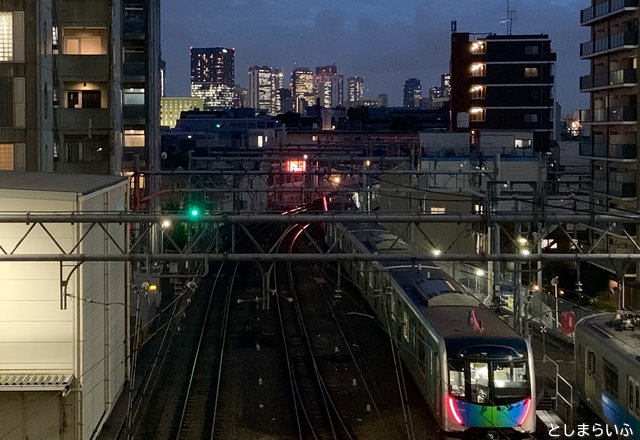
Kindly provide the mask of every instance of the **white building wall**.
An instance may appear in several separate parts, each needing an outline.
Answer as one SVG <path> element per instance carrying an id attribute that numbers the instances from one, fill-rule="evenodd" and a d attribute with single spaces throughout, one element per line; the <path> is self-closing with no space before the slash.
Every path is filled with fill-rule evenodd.
<path id="1" fill-rule="evenodd" d="M 84 262 L 69 278 L 66 311 L 60 308 L 60 264 L 56 262 L 1 262 L 0 267 L 0 374 L 12 372 L 28 373 L 67 372 L 75 376 L 76 381 L 67 400 L 77 398 L 80 412 L 73 415 L 73 403 L 65 403 L 68 432 L 52 422 L 62 417 L 61 398 L 53 392 L 38 392 L 26 390 L 22 392 L 0 392 L 0 438 L 56 438 L 88 439 L 100 429 L 122 390 L 126 379 L 128 327 L 126 304 L 128 300 L 126 278 L 126 264 L 121 262 Z M 120 185 L 80 198 L 73 193 L 8 190 L 0 190 L 0 206 L 18 212 L 64 212 L 125 211 L 127 199 L 127 180 Z M 63 252 L 38 224 L 17 247 L 16 254 L 57 254 L 71 251 L 91 225 L 47 224 L 46 228 L 63 249 Z M 121 253 L 97 224 L 91 229 L 75 252 L 91 254 Z M 11 252 L 32 225 L 18 224 L 3 224 L 0 228 L 0 245 L 7 252 Z M 112 224 L 105 227 L 121 248 L 126 250 L 125 225 Z M 23 416 L 6 419 L 17 407 Z M 74 265 L 65 263 L 63 270 L 65 278 Z M 8 422 L 13 419 L 18 427 Z M 35 413 L 29 408 L 39 408 Z"/>
<path id="2" fill-rule="evenodd" d="M 80 380 L 82 392 L 82 438 L 88 439 L 105 420 L 122 388 L 125 380 L 126 347 L 123 341 L 127 340 L 125 319 L 127 314 L 125 306 L 126 300 L 125 263 L 103 262 L 87 262 L 82 265 L 81 288 L 83 300 L 80 307 L 82 320 L 82 339 L 80 343 L 83 362 L 81 366 L 82 376 Z M 119 190 L 89 196 L 80 200 L 79 208 L 82 212 L 123 211 L 126 201 L 126 189 L 122 185 Z M 106 235 L 102 229 L 94 226 L 84 239 L 81 249 L 81 253 L 94 254 L 119 253 L 116 246 Z M 112 224 L 107 227 L 111 236 L 118 239 L 120 248 L 126 249 L 124 225 Z M 83 234 L 89 229 L 90 225 L 82 225 Z"/>
<path id="3" fill-rule="evenodd" d="M 0 263 L 0 370 L 40 371 L 45 370 L 72 370 L 74 362 L 73 341 L 74 315 L 72 306 L 66 310 L 60 310 L 60 271 L 58 262 L 19 263 Z M 73 209 L 73 201 L 66 196 L 57 196 L 50 192 L 47 200 L 24 191 L 0 192 L 0 206 L 9 207 L 13 211 L 32 212 L 36 205 L 40 210 L 63 211 Z M 37 225 L 14 253 L 20 254 L 29 253 L 61 253 L 58 248 L 42 228 Z M 0 228 L 0 244 L 6 252 L 11 252 L 31 226 L 23 224 L 3 224 Z M 46 225 L 48 230 L 66 250 L 72 250 L 75 237 L 73 229 L 67 224 Z"/>

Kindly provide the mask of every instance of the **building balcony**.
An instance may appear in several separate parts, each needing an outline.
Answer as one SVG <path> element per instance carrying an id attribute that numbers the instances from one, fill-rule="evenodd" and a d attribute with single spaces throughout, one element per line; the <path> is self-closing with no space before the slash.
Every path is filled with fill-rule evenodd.
<path id="1" fill-rule="evenodd" d="M 580 143 L 579 148 L 579 152 L 580 156 L 595 158 L 609 159 L 633 161 L 637 160 L 637 146 L 634 144 L 609 144 L 599 143 L 595 144 L 589 143 Z"/>
<path id="2" fill-rule="evenodd" d="M 123 27 L 123 34 L 125 40 L 144 40 L 146 35 L 145 28 L 145 24 L 143 20 L 125 20 Z"/>
<path id="3" fill-rule="evenodd" d="M 608 37 L 605 37 L 583 43 L 580 46 L 580 57 L 584 59 L 593 57 L 601 54 L 614 52 L 614 51 L 622 49 L 637 48 L 638 44 L 638 33 L 637 29 L 613 34 Z"/>
<path id="4" fill-rule="evenodd" d="M 112 129 L 112 124 L 111 109 L 107 108 L 60 108 L 56 110 L 58 129 L 65 131 L 80 132 L 89 132 L 99 130 L 108 130 Z"/>
<path id="5" fill-rule="evenodd" d="M 628 199 L 632 199 L 636 198 L 636 184 L 631 182 L 619 183 L 621 182 L 614 182 L 603 180 L 594 180 L 593 185 L 594 192 L 612 197 Z"/>
<path id="6" fill-rule="evenodd" d="M 628 69 L 622 69 L 601 74 L 593 75 L 588 75 L 580 77 L 580 91 L 584 92 L 587 91 L 599 90 L 622 87 L 637 86 L 637 73 L 635 69 L 630 68 Z"/>
<path id="7" fill-rule="evenodd" d="M 637 110 L 635 106 L 621 106 L 617 107 L 602 108 L 591 110 L 581 110 L 581 121 L 587 123 L 614 123 L 637 122 Z"/>
<path id="8" fill-rule="evenodd" d="M 580 17 L 581 25 L 590 25 L 596 22 L 613 16 L 625 11 L 636 10 L 638 9 L 639 0 L 605 0 L 585 9 L 581 10 Z"/>
<path id="9" fill-rule="evenodd" d="M 145 72 L 145 62 L 123 62 L 122 73 L 124 81 L 135 81 L 144 82 Z"/>
<path id="10" fill-rule="evenodd" d="M 147 117 L 147 110 L 145 105 L 124 105 L 123 110 L 124 124 L 129 126 L 136 125 L 145 125 Z"/>
<path id="11" fill-rule="evenodd" d="M 98 82 L 103 81 L 109 81 L 110 75 L 110 59 L 109 55 L 56 55 L 57 72 L 58 78 L 64 81 L 76 81 L 80 82 L 85 81 Z"/>
<path id="12" fill-rule="evenodd" d="M 58 26 L 62 28 L 68 25 L 77 25 L 81 23 L 87 27 L 108 27 L 111 19 L 111 2 L 107 2 L 103 0 L 84 0 L 82 1 L 74 1 L 56 2 L 56 12 L 58 19 Z"/>

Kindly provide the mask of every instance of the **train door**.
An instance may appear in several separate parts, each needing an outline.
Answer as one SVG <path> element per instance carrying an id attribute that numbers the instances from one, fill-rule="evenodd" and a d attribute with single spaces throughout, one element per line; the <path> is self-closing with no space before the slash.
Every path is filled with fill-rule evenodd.
<path id="1" fill-rule="evenodd" d="M 433 349 L 431 353 L 432 364 L 430 370 L 431 375 L 430 376 L 432 383 L 431 389 L 433 390 L 434 405 L 436 416 L 440 416 L 441 410 L 442 398 L 442 393 L 447 391 L 441 388 L 446 385 L 446 381 L 443 379 L 441 380 L 442 375 L 440 363 L 440 358 L 437 349 Z"/>
<path id="2" fill-rule="evenodd" d="M 588 402 L 597 402 L 598 398 L 596 387 L 596 373 L 596 362 L 595 353 L 585 346 L 585 362 L 586 368 L 584 369 L 585 375 L 584 379 L 585 391 L 585 397 Z"/>
<path id="3" fill-rule="evenodd" d="M 627 406 L 629 417 L 630 418 L 632 417 L 637 418 L 640 413 L 640 409 L 638 407 L 640 404 L 640 382 L 633 377 L 628 375 L 627 378 Z"/>

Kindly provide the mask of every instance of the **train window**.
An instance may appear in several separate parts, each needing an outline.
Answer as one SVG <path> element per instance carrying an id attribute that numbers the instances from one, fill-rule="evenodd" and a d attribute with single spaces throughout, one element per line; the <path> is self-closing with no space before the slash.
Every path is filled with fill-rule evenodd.
<path id="1" fill-rule="evenodd" d="M 529 391 L 527 369 L 527 362 L 492 362 L 493 372 L 493 380 L 495 399 L 520 399 L 529 395 Z"/>
<path id="2" fill-rule="evenodd" d="M 425 340 L 424 331 L 418 327 L 416 337 L 417 351 L 418 367 L 423 376 L 427 375 L 426 374 L 426 353 L 425 344 L 426 344 Z"/>
<path id="3" fill-rule="evenodd" d="M 588 350 L 587 355 L 587 373 L 592 376 L 595 372 L 595 356 L 593 352 Z"/>
<path id="4" fill-rule="evenodd" d="M 604 390 L 610 394 L 613 398 L 618 399 L 618 368 L 605 359 L 603 357 L 603 368 L 604 378 L 603 382 Z"/>
<path id="5" fill-rule="evenodd" d="M 409 341 L 409 335 L 410 331 L 409 324 L 409 318 L 408 314 L 405 309 L 404 311 L 403 309 L 402 328 L 402 333 L 404 338 L 408 343 Z"/>
<path id="6" fill-rule="evenodd" d="M 454 396 L 465 396 L 465 366 L 464 362 L 456 361 L 449 361 L 449 393 Z"/>
<path id="7" fill-rule="evenodd" d="M 634 413 L 634 380 L 632 377 L 628 376 L 628 388 L 627 392 L 628 408 L 630 413 Z"/>
<path id="8" fill-rule="evenodd" d="M 485 362 L 470 362 L 470 369 L 471 393 L 471 402 L 478 403 L 485 403 L 489 396 L 489 365 Z"/>
<path id="9" fill-rule="evenodd" d="M 396 318 L 396 304 L 392 297 L 390 297 L 390 312 L 391 318 L 394 322 Z"/>

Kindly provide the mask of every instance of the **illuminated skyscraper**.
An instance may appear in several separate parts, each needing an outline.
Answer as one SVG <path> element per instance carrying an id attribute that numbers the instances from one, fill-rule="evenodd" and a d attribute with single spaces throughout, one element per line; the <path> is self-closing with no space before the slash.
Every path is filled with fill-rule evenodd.
<path id="1" fill-rule="evenodd" d="M 354 103 L 363 99 L 364 95 L 364 77 L 360 76 L 351 76 L 347 78 L 348 102 Z"/>
<path id="2" fill-rule="evenodd" d="M 214 47 L 216 48 L 190 48 L 191 66 L 191 97 L 203 97 L 206 109 L 227 108 L 231 108 L 233 104 L 233 92 L 235 71 L 234 66 L 234 60 L 235 50 L 231 48 Z"/>
<path id="3" fill-rule="evenodd" d="M 310 69 L 303 67 L 294 69 L 291 75 L 291 92 L 294 105 L 294 110 L 300 114 L 305 108 L 314 104 L 316 95 L 314 93 L 313 73 Z"/>
<path id="4" fill-rule="evenodd" d="M 415 78 L 410 78 L 405 81 L 403 93 L 403 107 L 420 107 L 420 102 L 422 97 L 421 86 L 420 80 Z"/>
<path id="5" fill-rule="evenodd" d="M 262 110 L 272 115 L 280 114 L 281 109 L 281 104 L 279 90 L 282 88 L 284 75 L 281 69 L 264 66 L 254 66 L 249 68 L 249 107 L 253 108 L 259 111 Z"/>
<path id="6" fill-rule="evenodd" d="M 314 81 L 315 89 L 322 107 L 330 108 L 343 105 L 344 101 L 344 93 L 343 76 L 337 74 L 337 67 L 333 65 L 316 67 Z"/>

